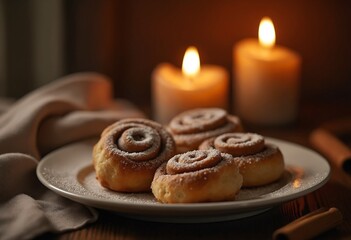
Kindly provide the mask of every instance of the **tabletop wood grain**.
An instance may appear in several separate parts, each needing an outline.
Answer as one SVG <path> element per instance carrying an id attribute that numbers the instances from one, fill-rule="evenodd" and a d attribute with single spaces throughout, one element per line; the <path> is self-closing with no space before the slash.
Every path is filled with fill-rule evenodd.
<path id="1" fill-rule="evenodd" d="M 159 223 L 136 220 L 120 216 L 115 213 L 103 210 L 99 210 L 99 219 L 95 222 L 80 229 L 59 234 L 51 233 L 45 234 L 36 239 L 76 240 L 85 239 L 109 240 L 156 239 L 272 239 L 272 234 L 275 230 L 304 215 L 312 211 L 322 207 L 335 207 L 339 209 L 343 215 L 343 220 L 342 224 L 331 230 L 320 235 L 315 239 L 351 239 L 351 176 L 336 168 L 331 163 L 332 167 L 331 178 L 323 187 L 311 193 L 299 198 L 281 204 L 273 207 L 267 211 L 258 215 L 238 220 L 214 223 L 177 224 L 171 223 Z M 308 138 L 313 129 L 328 121 L 338 118 L 347 117 L 351 116 L 350 108 L 349 104 L 340 105 L 336 104 L 330 104 L 330 106 L 308 105 L 301 109 L 300 117 L 296 123 L 290 126 L 277 128 L 265 128 L 248 126 L 248 131 L 254 131 L 263 135 L 290 141 L 311 148 Z"/>

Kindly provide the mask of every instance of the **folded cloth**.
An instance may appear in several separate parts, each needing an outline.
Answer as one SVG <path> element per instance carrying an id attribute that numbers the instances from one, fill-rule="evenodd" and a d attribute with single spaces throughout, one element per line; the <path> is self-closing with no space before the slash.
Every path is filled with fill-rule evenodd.
<path id="1" fill-rule="evenodd" d="M 59 232 L 78 228 L 97 219 L 97 212 L 93 209 L 81 205 L 64 198 L 45 188 L 38 180 L 35 173 L 37 163 L 43 155 L 66 144 L 86 138 L 98 136 L 105 127 L 120 119 L 128 117 L 144 117 L 142 113 L 126 101 L 118 100 L 114 101 L 109 79 L 102 75 L 95 73 L 77 73 L 59 79 L 28 94 L 16 102 L 0 116 L 0 239 L 29 239 L 48 231 Z"/>
<path id="2" fill-rule="evenodd" d="M 9 109 L 11 105 L 12 105 L 14 101 L 13 99 L 5 98 L 0 98 L 0 115 Z"/>

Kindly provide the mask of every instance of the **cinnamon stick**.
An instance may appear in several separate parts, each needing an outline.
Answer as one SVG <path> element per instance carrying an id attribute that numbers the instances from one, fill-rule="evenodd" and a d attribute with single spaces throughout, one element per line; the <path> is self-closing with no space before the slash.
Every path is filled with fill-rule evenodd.
<path id="1" fill-rule="evenodd" d="M 351 152 L 350 148 L 341 141 L 333 134 L 329 131 L 325 129 L 319 128 L 312 132 L 310 139 L 312 145 L 338 167 L 343 169 L 346 172 L 350 174 L 351 172 Z"/>
<path id="2" fill-rule="evenodd" d="M 273 234 L 273 239 L 276 240 L 288 239 L 291 240 L 300 240 L 309 239 L 319 235 L 320 234 L 335 227 L 341 223 L 343 218 L 341 212 L 336 208 L 324 209 L 326 208 L 321 208 L 302 217 L 292 222 L 281 228 L 276 230 Z"/>

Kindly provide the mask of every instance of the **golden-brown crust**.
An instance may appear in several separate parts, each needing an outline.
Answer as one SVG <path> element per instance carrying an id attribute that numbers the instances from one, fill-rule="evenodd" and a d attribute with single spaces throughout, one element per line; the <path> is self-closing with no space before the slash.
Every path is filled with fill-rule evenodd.
<path id="1" fill-rule="evenodd" d="M 196 150 L 201 143 L 206 139 L 220 135 L 224 133 L 233 132 L 239 132 L 244 131 L 240 120 L 237 116 L 228 115 L 226 111 L 222 109 L 216 108 L 199 108 L 183 112 L 172 119 L 167 128 L 172 135 L 176 143 L 177 147 L 177 152 L 182 153 L 193 150 Z"/>
<path id="2" fill-rule="evenodd" d="M 153 121 L 144 119 L 132 118 L 134 119 L 125 119 L 117 122 L 106 128 L 102 133 L 100 139 L 93 149 L 93 163 L 97 178 L 101 185 L 112 190 L 126 192 L 139 192 L 150 191 L 151 184 L 155 171 L 161 164 L 165 162 L 175 154 L 176 147 L 173 139 L 169 133 L 159 124 Z"/>
<path id="3" fill-rule="evenodd" d="M 253 155 L 238 157 L 234 158 L 234 161 L 239 165 L 240 172 L 243 176 L 244 180 L 243 186 L 248 187 L 253 187 L 265 185 L 273 182 L 279 179 L 282 175 L 284 171 L 284 163 L 283 156 L 279 148 L 273 145 L 267 144 L 263 151 Z"/>
<path id="4" fill-rule="evenodd" d="M 162 165 L 157 169 L 151 187 L 154 195 L 158 201 L 165 203 L 182 203 L 205 202 L 218 201 L 233 200 L 241 187 L 242 182 L 242 178 L 235 163 L 233 162 L 233 158 L 228 154 L 223 154 L 216 150 L 198 150 L 176 155 L 166 163 Z"/>
<path id="5" fill-rule="evenodd" d="M 231 154 L 239 168 L 240 172 L 243 176 L 243 186 L 248 187 L 261 186 L 278 180 L 282 175 L 284 171 L 284 159 L 280 150 L 277 146 L 270 144 L 265 144 L 263 137 L 257 134 L 247 133 L 231 133 L 225 134 L 204 141 L 199 147 L 199 149 L 215 149 Z"/>

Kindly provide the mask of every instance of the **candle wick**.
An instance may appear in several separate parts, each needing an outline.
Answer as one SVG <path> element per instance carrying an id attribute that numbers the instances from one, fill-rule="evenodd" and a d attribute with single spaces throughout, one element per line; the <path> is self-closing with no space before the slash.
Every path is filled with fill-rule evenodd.
<path id="1" fill-rule="evenodd" d="M 270 47 L 264 46 L 263 49 L 263 54 L 266 56 L 270 55 L 272 51 L 272 47 Z"/>

